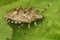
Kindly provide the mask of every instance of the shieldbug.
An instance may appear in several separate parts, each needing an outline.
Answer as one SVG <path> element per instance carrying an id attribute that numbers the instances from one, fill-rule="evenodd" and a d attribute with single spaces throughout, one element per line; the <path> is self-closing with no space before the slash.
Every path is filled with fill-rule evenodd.
<path id="1" fill-rule="evenodd" d="M 20 7 L 18 8 L 13 9 L 8 12 L 7 13 L 4 17 L 8 22 L 15 23 L 15 24 L 20 23 L 18 24 L 23 23 L 28 23 L 28 30 L 30 27 L 30 23 L 34 22 L 35 27 L 37 24 L 36 25 L 36 20 L 44 18 L 43 17 L 43 16 L 37 13 L 37 12 L 36 8 L 32 7 L 33 8 L 26 8 Z"/>

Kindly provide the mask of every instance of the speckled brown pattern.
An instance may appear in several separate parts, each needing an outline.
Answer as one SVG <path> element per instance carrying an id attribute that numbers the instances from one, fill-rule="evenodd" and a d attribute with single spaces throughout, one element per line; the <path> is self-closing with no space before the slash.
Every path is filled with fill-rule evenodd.
<path id="1" fill-rule="evenodd" d="M 26 8 L 21 7 L 13 9 L 8 12 L 7 13 L 4 17 L 8 22 L 15 23 L 15 24 L 20 23 L 18 24 L 23 23 L 28 23 L 28 28 L 30 28 L 30 23 L 36 20 L 41 19 L 44 17 L 38 13 L 37 12 L 36 8 Z M 36 25 L 36 22 L 33 23 Z"/>

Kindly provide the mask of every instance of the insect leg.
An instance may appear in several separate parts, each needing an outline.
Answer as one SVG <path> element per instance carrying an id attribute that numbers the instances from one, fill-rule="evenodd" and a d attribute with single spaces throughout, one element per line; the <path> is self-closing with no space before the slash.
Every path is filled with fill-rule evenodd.
<path id="1" fill-rule="evenodd" d="M 28 25 L 28 29 L 30 29 L 30 22 Z"/>
<path id="2" fill-rule="evenodd" d="M 19 25 L 22 27 L 24 24 Z"/>
<path id="3" fill-rule="evenodd" d="M 34 23 L 35 26 L 37 26 L 36 20 Z"/>
<path id="4" fill-rule="evenodd" d="M 24 25 L 22 24 L 17 27 L 20 28 Z"/>
<path id="5" fill-rule="evenodd" d="M 21 26 L 18 26 L 18 28 L 21 28 Z"/>

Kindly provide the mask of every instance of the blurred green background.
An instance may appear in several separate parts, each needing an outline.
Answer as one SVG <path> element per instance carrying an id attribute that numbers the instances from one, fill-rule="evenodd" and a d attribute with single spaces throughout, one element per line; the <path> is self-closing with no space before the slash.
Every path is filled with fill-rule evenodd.
<path id="1" fill-rule="evenodd" d="M 10 39 L 15 40 L 60 40 L 60 0 L 0 0 L 0 40 L 6 40 Z M 23 28 L 17 29 L 16 27 L 14 31 L 12 27 L 13 23 L 12 25 L 8 25 L 6 21 L 4 20 L 4 16 L 7 11 L 13 8 L 20 7 L 18 6 L 29 7 L 35 7 L 41 9 L 43 9 L 47 7 L 47 5 L 48 5 L 51 4 L 49 8 L 42 14 L 44 17 L 45 18 L 41 21 L 37 21 L 38 25 L 41 25 L 39 26 L 34 26 L 32 22 L 31 27 L 27 32 L 27 26 L 26 28 L 24 24 Z M 15 27 L 15 26 L 14 25 L 14 27 Z"/>

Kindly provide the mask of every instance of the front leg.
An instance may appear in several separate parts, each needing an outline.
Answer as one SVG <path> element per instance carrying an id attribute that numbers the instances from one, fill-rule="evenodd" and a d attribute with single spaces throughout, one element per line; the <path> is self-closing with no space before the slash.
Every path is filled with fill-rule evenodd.
<path id="1" fill-rule="evenodd" d="M 35 26 L 37 26 L 36 20 L 34 23 Z"/>
<path id="2" fill-rule="evenodd" d="M 28 29 L 30 29 L 30 23 L 28 23 Z"/>

